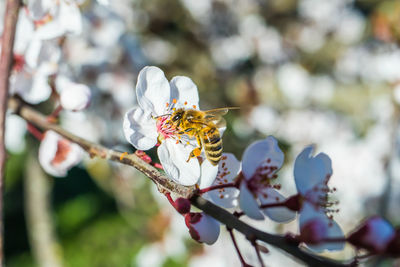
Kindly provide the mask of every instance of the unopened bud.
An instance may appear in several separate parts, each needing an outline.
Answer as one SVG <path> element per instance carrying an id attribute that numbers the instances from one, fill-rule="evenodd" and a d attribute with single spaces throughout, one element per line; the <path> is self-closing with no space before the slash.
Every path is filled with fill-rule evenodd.
<path id="1" fill-rule="evenodd" d="M 178 198 L 174 201 L 174 206 L 177 211 L 181 214 L 186 214 L 190 212 L 191 204 L 189 200 L 185 198 L 180 198 L 182 197 Z"/>
<path id="2" fill-rule="evenodd" d="M 204 243 L 211 245 L 211 244 L 215 243 L 219 236 L 220 230 L 219 222 L 204 213 L 187 213 L 185 216 L 185 222 L 188 228 L 190 234 L 193 239 L 199 242 Z"/>
<path id="3" fill-rule="evenodd" d="M 362 223 L 356 230 L 351 233 L 347 239 L 349 243 L 359 248 L 363 248 L 371 251 L 375 253 L 384 253 L 388 245 L 395 237 L 396 233 L 393 227 L 389 222 L 382 218 L 378 216 L 373 216 Z"/>

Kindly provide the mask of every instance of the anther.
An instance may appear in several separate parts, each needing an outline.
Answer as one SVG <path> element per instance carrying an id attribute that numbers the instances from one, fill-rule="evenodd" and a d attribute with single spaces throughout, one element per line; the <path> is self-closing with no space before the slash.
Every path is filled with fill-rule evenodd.
<path id="1" fill-rule="evenodd" d="M 120 156 L 120 161 L 122 161 L 125 156 L 128 155 L 128 152 L 123 152 Z"/>

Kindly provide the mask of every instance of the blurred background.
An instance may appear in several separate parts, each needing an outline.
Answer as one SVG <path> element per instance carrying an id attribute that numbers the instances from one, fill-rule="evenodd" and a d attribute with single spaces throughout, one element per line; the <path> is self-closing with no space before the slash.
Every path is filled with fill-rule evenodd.
<path id="1" fill-rule="evenodd" d="M 316 144 L 317 152 L 324 152 L 331 157 L 334 171 L 331 183 L 337 190 L 332 198 L 340 201 L 335 218 L 347 233 L 360 221 L 370 214 L 379 214 L 396 225 L 400 225 L 400 162 L 399 158 L 400 80 L 400 1 L 392 0 L 112 0 L 107 6 L 89 0 L 80 4 L 84 25 L 83 34 L 67 36 L 62 44 L 64 58 L 63 67 L 72 72 L 76 81 L 90 86 L 93 98 L 89 109 L 81 113 L 62 112 L 60 122 L 63 127 L 80 136 L 118 150 L 133 152 L 123 136 L 122 123 L 124 113 L 136 103 L 134 90 L 138 72 L 146 65 L 155 65 L 163 69 L 168 79 L 176 75 L 187 75 L 198 85 L 201 109 L 240 105 L 241 110 L 231 112 L 226 116 L 228 128 L 223 137 L 225 152 L 233 152 L 239 160 L 244 150 L 252 141 L 274 134 L 286 155 L 284 168 L 278 174 L 285 195 L 296 194 L 293 178 L 293 163 L 297 154 L 308 144 Z M 190 239 L 182 217 L 173 210 L 151 182 L 132 168 L 101 160 L 87 158 L 64 178 L 53 178 L 44 173 L 38 164 L 37 153 L 39 142 L 26 132 L 26 123 L 11 114 L 7 121 L 7 147 L 10 154 L 7 165 L 5 201 L 5 253 L 7 266 L 240 266 L 232 244 L 224 228 L 218 242 L 212 246 L 203 246 Z M 262 222 L 249 222 L 263 230 L 275 233 L 298 232 L 296 221 L 282 226 L 267 219 Z M 290 257 L 268 246 L 272 252 L 263 256 L 268 266 L 299 266 Z M 253 249 L 238 233 L 239 244 L 248 262 L 258 264 Z M 325 255 L 338 259 L 348 259 L 354 256 L 352 248 L 347 246 L 344 251 Z M 374 259 L 369 265 L 390 266 L 400 263 L 383 259 Z M 36 107 L 48 115 L 51 99 Z M 152 149 L 148 154 L 156 161 L 156 152 Z M 4 15 L 4 0 L 1 8 Z"/>

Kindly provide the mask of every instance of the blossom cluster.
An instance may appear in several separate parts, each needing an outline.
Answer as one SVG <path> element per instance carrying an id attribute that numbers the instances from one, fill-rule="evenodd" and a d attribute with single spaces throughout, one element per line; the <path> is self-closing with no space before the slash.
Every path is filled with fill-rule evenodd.
<path id="1" fill-rule="evenodd" d="M 330 188 L 328 184 L 333 172 L 331 161 L 328 155 L 321 153 L 314 155 L 315 146 L 307 146 L 295 159 L 293 175 L 297 190 L 296 194 L 286 198 L 279 191 L 282 186 L 274 182 L 284 161 L 284 154 L 280 148 L 277 140 L 271 136 L 253 143 L 245 150 L 241 162 L 233 154 L 223 153 L 217 167 L 210 165 L 203 152 L 196 160 L 187 160 L 192 150 L 196 148 L 196 141 L 178 131 L 169 121 L 176 108 L 199 109 L 199 99 L 196 85 L 189 78 L 181 76 L 174 77 L 169 83 L 162 71 L 155 67 L 146 67 L 139 74 L 136 90 L 139 106 L 131 109 L 125 114 L 123 126 L 126 139 L 138 150 L 147 150 L 157 146 L 158 156 L 165 172 L 175 182 L 182 185 L 196 185 L 202 195 L 218 206 L 236 210 L 236 214 L 244 215 L 255 220 L 263 220 L 267 217 L 278 223 L 287 223 L 298 217 L 299 225 L 299 235 L 288 235 L 288 241 L 306 244 L 310 249 L 316 252 L 342 250 L 346 241 L 358 248 L 368 249 L 374 252 L 391 253 L 398 252 L 398 236 L 393 228 L 388 226 L 387 222 L 378 217 L 369 220 L 347 237 L 332 217 L 339 210 L 334 208 L 338 202 L 332 200 L 330 196 L 336 189 Z M 191 212 L 189 200 L 182 198 L 172 199 L 168 192 L 167 197 L 175 209 L 184 216 L 186 225 L 192 238 L 199 242 L 212 244 L 217 240 L 220 233 L 220 227 L 218 222 L 203 212 Z M 381 234 L 379 239 L 374 237 Z"/>

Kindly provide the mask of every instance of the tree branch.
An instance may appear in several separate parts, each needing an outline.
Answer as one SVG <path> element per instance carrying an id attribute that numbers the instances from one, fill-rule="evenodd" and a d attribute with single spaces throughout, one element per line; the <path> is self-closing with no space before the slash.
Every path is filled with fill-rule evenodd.
<path id="1" fill-rule="evenodd" d="M 4 20 L 4 28 L 1 40 L 0 70 L 0 266 L 3 266 L 4 262 L 3 249 L 3 203 L 4 181 L 6 154 L 4 141 L 5 133 L 5 115 L 7 108 L 7 103 L 9 84 L 9 79 L 13 56 L 13 46 L 20 2 L 19 0 L 8 0 L 6 4 L 6 8 Z"/>
<path id="2" fill-rule="evenodd" d="M 175 183 L 167 177 L 163 175 L 156 169 L 133 154 L 122 157 L 122 153 L 104 147 L 98 144 L 93 143 L 78 137 L 66 131 L 60 127 L 49 122 L 46 117 L 14 98 L 9 101 L 10 108 L 16 113 L 29 122 L 43 129 L 55 131 L 66 138 L 79 145 L 89 153 L 92 157 L 97 156 L 135 167 L 150 178 L 158 187 L 161 192 L 167 191 L 175 194 L 181 197 L 189 198 L 192 204 L 231 229 L 235 229 L 245 235 L 248 240 L 252 241 L 259 240 L 265 242 L 283 250 L 300 260 L 306 263 L 310 266 L 324 266 L 329 267 L 344 266 L 348 265 L 322 257 L 314 255 L 303 250 L 296 244 L 290 242 L 283 236 L 269 234 L 256 229 L 241 221 L 235 216 L 224 209 L 217 206 L 198 195 L 194 194 L 194 187 L 186 187 Z"/>

